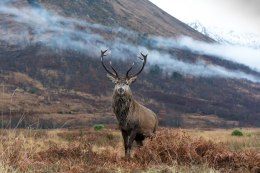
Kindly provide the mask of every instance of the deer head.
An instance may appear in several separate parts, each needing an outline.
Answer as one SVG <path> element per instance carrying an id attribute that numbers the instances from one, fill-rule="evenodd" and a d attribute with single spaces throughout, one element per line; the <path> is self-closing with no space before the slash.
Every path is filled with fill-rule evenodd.
<path id="1" fill-rule="evenodd" d="M 111 60 L 110 63 L 110 68 L 111 68 L 113 72 L 112 72 L 108 69 L 104 63 L 104 57 L 108 55 L 107 53 L 106 55 L 107 50 L 103 51 L 101 49 L 101 61 L 102 65 L 107 72 L 107 76 L 114 84 L 115 82 L 114 92 L 118 94 L 119 95 L 123 95 L 127 93 L 131 93 L 130 87 L 129 87 L 132 82 L 136 81 L 137 77 L 142 71 L 143 70 L 146 63 L 148 54 L 145 55 L 141 53 L 141 56 L 143 57 L 139 57 L 143 62 L 141 69 L 136 73 L 132 75 L 130 75 L 130 71 L 131 71 L 134 65 L 134 62 L 132 65 L 126 73 L 127 74 L 123 77 L 120 77 L 115 69 L 112 65 Z"/>

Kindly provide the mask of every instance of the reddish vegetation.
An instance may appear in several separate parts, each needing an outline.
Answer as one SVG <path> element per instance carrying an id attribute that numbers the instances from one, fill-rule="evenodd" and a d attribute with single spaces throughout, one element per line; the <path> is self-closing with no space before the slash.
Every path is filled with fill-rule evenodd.
<path id="1" fill-rule="evenodd" d="M 151 139 L 146 140 L 143 147 L 138 148 L 131 160 L 126 160 L 116 153 L 112 153 L 107 149 L 100 153 L 94 152 L 92 148 L 94 141 L 92 137 L 88 139 L 83 136 L 80 140 L 81 144 L 72 144 L 66 148 L 61 148 L 56 144 L 51 145 L 47 150 L 36 153 L 33 158 L 35 163 L 43 163 L 44 166 L 58 162 L 65 164 L 62 169 L 69 170 L 72 172 L 82 172 L 79 170 L 98 172 L 105 172 L 114 170 L 118 168 L 123 168 L 127 170 L 139 169 L 146 169 L 152 166 L 165 164 L 170 166 L 179 165 L 189 166 L 196 165 L 207 165 L 222 172 L 254 172 L 256 173 L 260 171 L 260 155 L 259 151 L 248 150 L 242 151 L 231 151 L 221 144 L 217 144 L 211 141 L 208 141 L 202 138 L 192 138 L 184 132 L 166 129 L 162 129 Z M 75 165 L 71 171 L 71 167 L 65 165 Z M 104 133 L 99 133 L 104 138 Z"/>
<path id="2" fill-rule="evenodd" d="M 255 172 L 260 172 L 260 153 L 255 151 L 245 151 L 233 152 L 228 149 L 222 145 L 200 138 L 194 139 L 187 135 L 183 132 L 176 132 L 169 130 L 165 129 L 156 134 L 151 140 L 147 140 L 142 148 L 135 154 L 134 158 L 137 162 L 141 163 L 146 166 L 153 164 L 160 164 L 164 163 L 170 165 L 177 163 L 186 165 L 197 164 L 208 164 L 209 166 L 219 170 L 228 170 L 234 172 L 242 172 L 246 171 Z"/>

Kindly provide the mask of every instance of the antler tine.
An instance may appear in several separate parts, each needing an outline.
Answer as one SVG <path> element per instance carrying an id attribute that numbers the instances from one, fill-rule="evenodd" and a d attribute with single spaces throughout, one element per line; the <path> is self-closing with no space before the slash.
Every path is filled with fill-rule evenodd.
<path id="1" fill-rule="evenodd" d="M 143 53 L 139 53 L 141 54 L 143 58 L 141 58 L 140 56 L 138 57 L 142 60 L 147 59 L 148 54 L 144 55 Z"/>
<path id="2" fill-rule="evenodd" d="M 126 74 L 126 78 L 129 79 L 130 78 L 129 73 L 132 69 L 134 65 L 134 63 L 132 63 L 132 65 L 129 69 Z"/>
<path id="3" fill-rule="evenodd" d="M 103 51 L 101 49 L 101 56 L 103 56 L 103 57 L 108 55 L 106 54 L 105 53 L 109 50 L 107 49 Z"/>
<path id="4" fill-rule="evenodd" d="M 114 68 L 113 68 L 111 63 L 110 66 L 114 72 L 113 74 L 111 71 L 108 70 L 108 69 L 105 65 L 103 61 L 104 60 L 104 56 L 107 56 L 109 54 L 105 54 L 108 50 L 109 49 L 102 51 L 101 49 L 101 57 L 100 58 L 102 65 L 107 72 L 112 76 L 116 78 L 118 78 L 118 74 Z"/>
<path id="5" fill-rule="evenodd" d="M 134 62 L 133 64 L 129 70 L 127 72 L 126 76 L 127 78 L 131 78 L 136 76 L 140 74 L 144 68 L 144 67 L 146 63 L 148 54 L 144 55 L 143 53 L 139 53 L 141 54 L 143 58 L 142 58 L 139 56 L 137 57 L 143 61 L 143 64 L 140 70 L 135 74 L 131 76 L 129 76 L 129 72 L 130 72 L 134 65 Z"/>
<path id="6" fill-rule="evenodd" d="M 112 70 L 113 70 L 116 75 L 117 78 L 118 76 L 118 74 L 112 65 L 112 62 L 110 60 L 110 66 Z"/>

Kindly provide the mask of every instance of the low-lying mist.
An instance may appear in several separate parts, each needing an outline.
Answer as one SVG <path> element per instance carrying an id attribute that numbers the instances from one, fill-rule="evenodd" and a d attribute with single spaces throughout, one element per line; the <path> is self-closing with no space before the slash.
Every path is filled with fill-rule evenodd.
<path id="1" fill-rule="evenodd" d="M 150 38 L 155 41 L 156 46 L 155 47 L 173 48 L 177 48 L 189 50 L 195 53 L 203 54 L 204 55 L 215 56 L 219 58 L 231 61 L 238 63 L 243 64 L 259 72 L 260 72 L 260 50 L 248 47 L 244 47 L 235 45 L 227 45 L 215 43 L 211 43 L 211 44 L 195 40 L 189 37 L 184 36 L 176 40 L 158 37 L 156 37 Z"/>
<path id="2" fill-rule="evenodd" d="M 104 49 L 109 48 L 112 53 L 108 58 L 113 58 L 113 61 L 124 58 L 131 58 L 133 62 L 139 60 L 136 58 L 140 51 L 145 52 L 150 48 L 148 59 L 148 67 L 157 64 L 163 69 L 165 73 L 171 74 L 173 72 L 178 72 L 184 75 L 189 75 L 207 77 L 219 77 L 239 79 L 246 79 L 255 82 L 260 82 L 260 76 L 249 74 L 239 70 L 231 70 L 217 65 L 209 64 L 202 60 L 198 60 L 195 62 L 187 62 L 180 60 L 182 57 L 176 57 L 175 53 L 170 53 L 172 49 L 180 49 L 187 50 L 199 54 L 215 56 L 227 60 L 243 64 L 259 72 L 260 70 L 260 51 L 248 48 L 235 47 L 230 45 L 222 45 L 214 43 L 206 43 L 194 40 L 188 37 L 181 37 L 177 39 L 171 38 L 166 38 L 155 36 L 146 36 L 145 38 L 150 44 L 146 45 L 144 40 L 140 37 L 140 33 L 128 30 L 120 27 L 116 28 L 104 26 L 100 24 L 94 24 L 81 20 L 60 15 L 50 11 L 40 6 L 33 7 L 28 4 L 18 8 L 10 3 L 16 0 L 6 0 L 1 2 L 0 11 L 0 35 L 1 33 L 0 41 L 2 46 L 15 46 L 20 49 L 24 48 L 29 45 L 40 43 L 53 49 L 72 50 L 79 52 L 86 55 L 86 57 L 100 57 L 100 49 Z"/>

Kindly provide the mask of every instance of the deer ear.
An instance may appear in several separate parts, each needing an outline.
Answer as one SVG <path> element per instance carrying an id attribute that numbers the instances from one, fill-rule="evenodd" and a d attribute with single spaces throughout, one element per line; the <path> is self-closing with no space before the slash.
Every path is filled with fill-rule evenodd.
<path id="1" fill-rule="evenodd" d="M 109 74 L 107 74 L 107 77 L 114 83 L 118 82 L 117 81 L 117 79 Z"/>
<path id="2" fill-rule="evenodd" d="M 130 84 L 136 81 L 137 77 L 138 76 L 133 76 L 135 77 L 131 77 L 128 81 L 129 85 Z"/>

